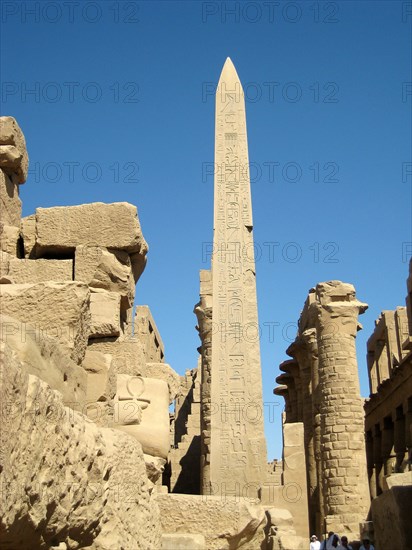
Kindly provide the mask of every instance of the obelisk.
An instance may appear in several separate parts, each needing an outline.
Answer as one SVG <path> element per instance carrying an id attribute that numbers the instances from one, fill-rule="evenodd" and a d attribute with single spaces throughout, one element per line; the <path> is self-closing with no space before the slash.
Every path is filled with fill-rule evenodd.
<path id="1" fill-rule="evenodd" d="M 233 495 L 251 498 L 258 496 L 266 475 L 266 446 L 264 431 L 262 389 L 255 270 L 250 183 L 244 93 L 235 68 L 231 60 L 227 58 L 221 74 L 216 94 L 214 208 L 214 232 L 212 266 L 212 319 L 213 323 L 210 397 L 211 395 L 212 412 L 210 422 L 210 494 Z"/>

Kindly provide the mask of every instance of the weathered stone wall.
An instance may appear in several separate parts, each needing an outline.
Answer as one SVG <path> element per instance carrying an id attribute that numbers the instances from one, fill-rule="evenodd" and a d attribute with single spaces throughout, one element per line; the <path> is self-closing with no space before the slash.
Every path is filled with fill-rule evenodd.
<path id="1" fill-rule="evenodd" d="M 200 534 L 205 537 L 207 550 L 235 550 L 241 547 L 251 550 L 261 550 L 265 540 L 264 528 L 266 521 L 264 509 L 260 505 L 251 503 L 241 498 L 223 496 L 189 495 L 170 494 L 157 496 L 160 509 L 161 525 L 164 533 Z"/>
<path id="2" fill-rule="evenodd" d="M 66 207 L 38 208 L 35 214 L 21 220 L 21 203 L 17 191 L 26 178 L 28 159 L 23 135 L 13 118 L 0 118 L 0 211 L 2 218 L 0 237 L 1 267 L 0 277 L 1 339 L 4 350 L 2 378 L 3 402 L 7 409 L 1 432 L 0 465 L 2 527 L 0 541 L 2 548 L 47 548 L 63 543 L 70 549 L 80 548 L 108 549 L 126 547 L 159 550 L 161 542 L 158 509 L 152 495 L 153 483 L 158 483 L 169 451 L 169 406 L 180 390 L 180 377 L 164 361 L 163 343 L 147 305 L 137 308 L 134 333 L 132 315 L 136 283 L 145 267 L 147 246 L 140 228 L 136 207 L 127 203 L 98 203 Z"/>
<path id="3" fill-rule="evenodd" d="M 378 497 L 372 500 L 372 513 L 374 532 L 374 545 L 377 550 L 384 550 L 388 548 L 398 549 L 396 548 L 406 549 L 411 546 L 412 534 L 412 523 L 410 520 L 410 511 L 412 499 L 412 474 L 411 472 L 408 486 L 395 486 L 387 490 Z"/>
<path id="4" fill-rule="evenodd" d="M 191 371 L 187 371 L 185 377 L 182 376 L 181 391 L 175 402 L 174 431 L 173 447 L 170 452 L 170 491 L 175 493 L 200 494 L 200 450 L 201 437 L 200 423 L 201 419 L 200 408 L 201 371 L 199 367 Z"/>
<path id="5" fill-rule="evenodd" d="M 28 156 L 24 136 L 14 117 L 0 117 L 0 280 L 6 281 L 5 277 L 8 272 L 9 260 L 22 256 L 22 249 L 20 235 L 21 201 L 19 197 L 19 186 L 26 181 L 28 170 Z"/>
<path id="6" fill-rule="evenodd" d="M 134 334 L 142 343 L 145 363 L 157 363 L 164 362 L 164 346 L 160 334 L 154 321 L 148 306 L 140 305 L 136 307 L 134 323 Z"/>
<path id="7" fill-rule="evenodd" d="M 34 325 L 25 321 L 20 321 L 15 318 L 0 314 L 0 340 L 6 344 L 15 352 L 29 374 L 35 375 L 48 384 L 53 389 L 61 393 L 65 405 L 85 413 L 87 400 L 87 374 L 82 366 L 76 364 L 59 344 L 52 334 L 40 330 Z"/>
<path id="8" fill-rule="evenodd" d="M 407 288 L 406 307 L 397 307 L 395 311 L 383 311 L 376 323 L 375 329 L 368 341 L 368 364 L 370 395 L 364 404 L 367 460 L 369 482 L 372 499 L 372 516 L 376 549 L 391 547 L 407 547 L 412 537 L 409 518 L 412 483 L 412 365 L 411 340 L 412 334 L 411 314 L 412 262 L 411 260 Z"/>
<path id="9" fill-rule="evenodd" d="M 397 307 L 395 311 L 390 311 L 386 310 L 382 312 L 379 318 L 375 323 L 375 330 L 368 340 L 367 345 L 367 356 L 370 387 L 370 393 L 373 394 L 377 392 L 379 388 L 387 379 L 391 377 L 396 368 L 409 353 L 408 336 L 409 338 L 407 312 L 406 307 Z"/>

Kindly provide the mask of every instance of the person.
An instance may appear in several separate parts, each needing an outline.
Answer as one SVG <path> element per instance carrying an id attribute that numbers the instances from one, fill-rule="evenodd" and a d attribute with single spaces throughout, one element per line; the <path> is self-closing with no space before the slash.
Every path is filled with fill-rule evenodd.
<path id="1" fill-rule="evenodd" d="M 359 550 L 375 550 L 373 545 L 370 542 L 369 538 L 364 538 L 362 541 L 363 544 L 361 546 Z"/>
<path id="2" fill-rule="evenodd" d="M 332 538 L 334 534 L 331 530 L 328 534 L 327 538 L 323 541 L 322 541 L 321 545 L 320 550 L 329 550 L 329 548 L 328 544 L 331 539 L 331 536 Z"/>
<path id="3" fill-rule="evenodd" d="M 320 550 L 335 550 L 337 547 L 339 543 L 339 536 L 332 531 L 331 530 L 328 534 L 328 538 L 322 542 L 322 544 L 320 548 Z"/>
<path id="4" fill-rule="evenodd" d="M 341 542 L 337 549 L 338 550 L 353 550 L 352 546 L 348 544 L 348 539 L 347 537 L 343 535 L 341 538 Z"/>
<path id="5" fill-rule="evenodd" d="M 310 550 L 320 550 L 320 541 L 318 540 L 316 535 L 312 535 L 311 538 L 310 546 Z"/>
<path id="6" fill-rule="evenodd" d="M 335 549 L 339 546 L 340 542 L 340 539 L 338 535 L 334 533 L 331 545 L 331 549 Z"/>

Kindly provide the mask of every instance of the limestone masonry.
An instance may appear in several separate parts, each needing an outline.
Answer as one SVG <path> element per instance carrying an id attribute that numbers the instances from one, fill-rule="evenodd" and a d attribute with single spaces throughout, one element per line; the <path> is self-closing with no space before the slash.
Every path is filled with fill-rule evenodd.
<path id="1" fill-rule="evenodd" d="M 228 57 L 224 65 L 216 93 L 215 162 L 213 251 L 210 269 L 200 271 L 200 298 L 194 308 L 200 340 L 198 362 L 181 377 L 166 361 L 167 352 L 148 305 L 136 304 L 135 288 L 146 266 L 148 249 L 135 206 L 124 202 L 41 208 L 23 219 L 19 187 L 26 182 L 29 161 L 23 132 L 13 117 L 0 117 L 0 403 L 0 548 L 6 550 L 237 550 L 306 550 L 313 532 L 322 541 L 329 531 L 347 536 L 354 550 L 366 536 L 378 550 L 407 549 L 412 541 L 410 510 L 412 499 L 412 260 L 407 285 L 406 305 L 383 311 L 366 346 L 371 396 L 365 400 L 360 395 L 356 342 L 360 316 L 369 307 L 357 297 L 354 285 L 336 280 L 320 282 L 310 289 L 299 318 L 296 340 L 285 350 L 289 358 L 281 364 L 274 393 L 285 400 L 282 416 L 283 456 L 268 463 L 264 430 L 260 351 L 258 339 L 244 339 L 244 331 L 258 327 L 251 196 L 244 93 L 234 65 Z"/>

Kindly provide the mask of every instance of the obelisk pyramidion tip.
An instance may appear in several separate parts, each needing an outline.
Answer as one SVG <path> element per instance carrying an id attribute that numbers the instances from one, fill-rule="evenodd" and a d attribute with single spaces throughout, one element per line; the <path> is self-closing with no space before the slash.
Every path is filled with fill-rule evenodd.
<path id="1" fill-rule="evenodd" d="M 227 58 L 224 64 L 219 80 L 221 80 L 226 79 L 224 80 L 238 81 L 240 82 L 236 69 L 230 57 L 227 57 Z"/>

